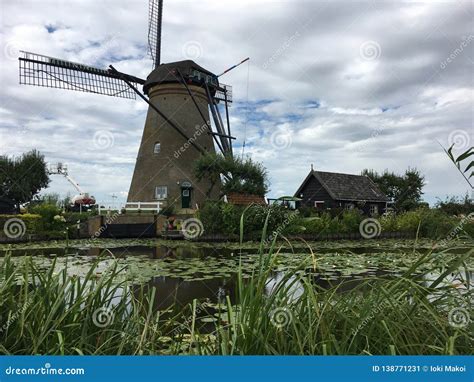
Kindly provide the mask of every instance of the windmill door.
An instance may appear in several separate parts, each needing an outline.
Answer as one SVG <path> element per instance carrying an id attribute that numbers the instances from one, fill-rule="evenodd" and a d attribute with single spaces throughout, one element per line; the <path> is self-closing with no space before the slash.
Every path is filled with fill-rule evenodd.
<path id="1" fill-rule="evenodd" d="M 181 208 L 191 208 L 191 198 L 192 188 L 191 183 L 187 182 L 183 182 L 181 188 Z"/>

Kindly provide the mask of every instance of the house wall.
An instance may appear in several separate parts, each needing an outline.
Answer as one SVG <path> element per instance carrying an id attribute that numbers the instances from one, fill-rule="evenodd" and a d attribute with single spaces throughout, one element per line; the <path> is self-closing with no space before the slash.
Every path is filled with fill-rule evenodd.
<path id="1" fill-rule="evenodd" d="M 345 208 L 346 204 L 350 203 L 354 204 L 355 208 L 359 209 L 359 210 L 363 211 L 364 215 L 370 216 L 371 214 L 371 206 L 376 205 L 378 208 L 378 213 L 379 215 L 384 213 L 385 211 L 385 207 L 386 203 L 384 202 L 359 202 L 353 201 L 355 202 L 347 201 L 338 201 L 335 203 L 339 208 L 339 203 L 342 208 Z"/>
<path id="2" fill-rule="evenodd" d="M 324 209 L 329 208 L 333 208 L 337 206 L 334 201 L 329 194 L 316 178 L 313 175 L 308 181 L 301 191 L 300 194 L 295 196 L 302 198 L 301 205 L 303 206 L 310 207 L 314 207 L 314 201 L 324 201 Z"/>
<path id="3" fill-rule="evenodd" d="M 299 195 L 295 195 L 303 199 L 300 203 L 301 206 L 310 207 L 314 207 L 314 201 L 324 201 L 324 207 L 320 208 L 324 210 L 328 208 L 344 208 L 346 204 L 353 203 L 355 207 L 363 211 L 364 215 L 370 215 L 371 205 L 378 205 L 378 213 L 381 214 L 385 212 L 385 202 L 355 202 L 338 200 L 334 200 L 316 178 L 312 176 L 302 190 Z"/>
<path id="4" fill-rule="evenodd" d="M 369 215 L 370 215 L 370 206 L 373 205 L 377 205 L 378 207 L 378 213 L 379 215 L 384 213 L 386 209 L 386 203 L 384 202 L 366 202 L 365 204 L 361 209 L 363 210 L 364 214 Z"/>

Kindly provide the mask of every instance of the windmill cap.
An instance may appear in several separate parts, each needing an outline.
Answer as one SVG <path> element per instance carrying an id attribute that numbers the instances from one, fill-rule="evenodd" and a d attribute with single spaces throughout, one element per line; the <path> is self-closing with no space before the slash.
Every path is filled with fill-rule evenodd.
<path id="1" fill-rule="evenodd" d="M 148 94 L 149 89 L 154 86 L 158 84 L 167 83 L 179 83 L 180 79 L 178 73 L 179 72 L 186 77 L 191 75 L 195 71 L 214 77 L 215 77 L 217 81 L 217 76 L 213 73 L 205 69 L 190 59 L 181 61 L 163 64 L 160 65 L 156 68 L 149 74 L 145 83 L 143 87 L 145 94 Z"/>

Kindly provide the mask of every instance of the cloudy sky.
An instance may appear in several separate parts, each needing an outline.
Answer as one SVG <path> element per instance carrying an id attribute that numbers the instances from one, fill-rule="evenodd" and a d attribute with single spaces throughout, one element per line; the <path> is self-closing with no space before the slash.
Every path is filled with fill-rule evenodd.
<path id="1" fill-rule="evenodd" d="M 464 195 L 470 188 L 444 154 L 438 142 L 445 146 L 455 143 L 455 152 L 461 152 L 473 145 L 474 25 L 474 3 L 470 1 L 435 2 L 266 1 L 165 1 L 161 60 L 168 62 L 190 58 L 217 74 L 249 55 L 250 61 L 222 77 L 222 81 L 233 86 L 234 103 L 231 109 L 232 130 L 237 139 L 234 150 L 239 156 L 246 141 L 245 154 L 266 165 L 271 179 L 270 197 L 293 194 L 313 164 L 319 170 L 359 174 L 364 168 L 402 172 L 409 167 L 417 167 L 426 177 L 425 200 L 433 202 L 448 195 Z M 112 63 L 119 70 L 145 78 L 153 65 L 146 53 L 148 0 L 79 1 L 53 0 L 2 0 L 1 44 L 0 154 L 15 155 L 37 147 L 50 162 L 65 162 L 78 182 L 101 201 L 110 200 L 112 193 L 124 197 L 129 187 L 146 114 L 145 102 L 63 90 L 18 85 L 18 58 L 20 49 L 105 68 Z M 48 192 L 75 192 L 64 178 L 54 177 Z M 98 133 L 104 140 L 97 142 Z"/>

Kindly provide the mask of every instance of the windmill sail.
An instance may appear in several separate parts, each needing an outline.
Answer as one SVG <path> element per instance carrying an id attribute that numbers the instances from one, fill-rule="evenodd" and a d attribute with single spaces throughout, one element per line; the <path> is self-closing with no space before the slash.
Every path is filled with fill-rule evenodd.
<path id="1" fill-rule="evenodd" d="M 162 20 L 163 0 L 149 0 L 149 18 L 148 41 L 148 52 L 152 59 L 154 64 L 152 68 L 156 68 L 160 64 L 161 44 L 161 30 Z"/>
<path id="2" fill-rule="evenodd" d="M 46 56 L 28 52 L 22 52 L 23 56 L 19 58 L 20 76 L 20 84 L 48 87 L 87 92 L 123 98 L 135 99 L 137 94 L 122 80 L 122 76 L 126 76 L 129 81 L 136 84 L 143 84 L 144 80 L 125 74 L 118 75 L 107 70 Z"/>
<path id="3" fill-rule="evenodd" d="M 232 96 L 232 86 L 220 83 L 216 90 L 214 97 L 217 101 L 222 101 L 226 102 L 230 104 L 233 101 Z"/>

